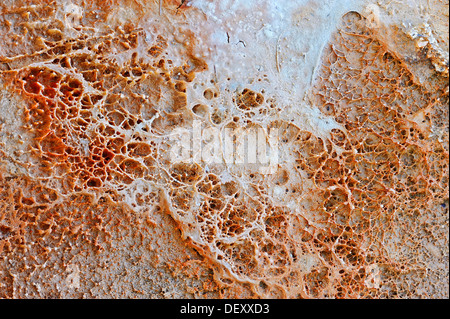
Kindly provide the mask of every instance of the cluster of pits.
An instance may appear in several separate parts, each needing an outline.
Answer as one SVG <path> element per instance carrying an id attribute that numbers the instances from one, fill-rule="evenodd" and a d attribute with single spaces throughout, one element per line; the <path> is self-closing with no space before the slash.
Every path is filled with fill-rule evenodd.
<path id="1" fill-rule="evenodd" d="M 426 87 L 417 82 L 404 63 L 384 46 L 358 13 L 351 12 L 342 17 L 342 23 L 327 45 L 310 94 L 312 105 L 340 125 L 325 138 L 287 121 L 268 119 L 275 103 L 271 97 L 251 88 L 235 91 L 224 113 L 213 112 L 204 104 L 188 105 L 187 87 L 192 86 L 197 73 L 207 69 L 207 64 L 193 53 L 195 38 L 188 32 L 182 47 L 183 62 L 177 67 L 166 53 L 172 44 L 160 33 L 150 43 L 144 32 L 130 24 L 99 35 L 88 30 L 73 38 L 65 38 L 55 31 L 51 33 L 59 39 L 46 38 L 43 51 L 2 59 L 9 68 L 1 72 L 10 89 L 22 96 L 24 103 L 21 107 L 23 129 L 31 136 L 26 162 L 15 161 L 27 172 L 14 183 L 10 177 L 1 177 L 0 234 L 1 271 L 0 294 L 3 298 L 20 296 L 7 265 L 9 259 L 27 269 L 30 277 L 48 262 L 66 264 L 85 250 L 114 251 L 111 238 L 115 228 L 143 217 L 150 221 L 158 214 L 165 212 L 174 219 L 188 247 L 192 247 L 209 262 L 215 279 L 199 290 L 218 289 L 221 296 L 247 296 L 297 298 L 353 298 L 408 297 L 428 283 L 421 279 L 427 271 L 425 259 L 431 239 L 445 242 L 445 232 L 435 228 L 442 218 L 434 209 L 448 199 L 448 104 L 448 79 L 439 75 Z M 273 174 L 263 174 L 253 167 L 170 162 L 168 137 L 177 128 L 190 129 L 194 119 L 203 119 L 205 126 L 252 126 L 278 129 L 281 135 L 280 142 L 290 160 L 280 163 Z M 149 245 L 143 226 L 125 228 L 142 251 Z M 206 101 L 218 98 L 222 93 L 208 88 L 203 94 Z M 28 292 L 36 294 L 45 286 Z M 22 261 L 14 257 L 19 250 Z"/>

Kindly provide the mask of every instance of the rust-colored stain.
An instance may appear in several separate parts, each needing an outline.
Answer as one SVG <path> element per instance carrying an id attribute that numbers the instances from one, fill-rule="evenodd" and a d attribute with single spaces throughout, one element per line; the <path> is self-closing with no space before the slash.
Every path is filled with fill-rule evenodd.
<path id="1" fill-rule="evenodd" d="M 0 144 L 0 298 L 95 298 L 99 297 L 220 298 L 390 298 L 415 296 L 414 287 L 425 289 L 421 279 L 429 272 L 426 261 L 416 257 L 419 250 L 439 255 L 432 242 L 445 240 L 445 231 L 439 228 L 444 217 L 437 212 L 448 200 L 448 75 L 437 72 L 423 84 L 416 79 L 402 59 L 392 52 L 367 25 L 365 18 L 353 11 L 346 14 L 326 46 L 311 93 L 312 105 L 339 124 L 342 129 L 333 128 L 328 139 L 283 120 L 272 119 L 269 127 L 278 129 L 296 157 L 292 167 L 281 167 L 270 178 L 248 170 L 249 183 L 246 189 L 234 180 L 223 182 L 216 172 L 207 170 L 201 163 L 172 163 L 168 155 L 169 145 L 165 136 L 177 128 L 185 127 L 208 112 L 205 105 L 188 106 L 188 92 L 199 74 L 213 68 L 195 51 L 199 40 L 194 29 L 180 31 L 183 41 L 168 40 L 162 24 L 150 40 L 138 23 L 149 8 L 159 17 L 158 2 L 145 8 L 137 1 L 91 1 L 63 14 L 55 1 L 18 1 L 1 9 L 0 30 L 4 44 L 0 64 L 3 90 L 16 97 L 20 133 L 25 149 L 20 156 Z M 242 113 L 246 123 L 236 120 L 229 125 L 251 126 L 254 118 L 278 106 L 263 93 L 247 88 L 234 93 L 231 107 Z M 111 15 L 118 6 L 132 6 L 138 20 L 109 25 Z M 164 14 L 181 17 L 180 10 L 190 11 L 190 1 L 162 1 Z M 283 188 L 284 198 L 295 199 L 301 213 L 270 196 L 273 187 Z M 205 100 L 217 98 L 217 90 L 204 91 Z M 212 123 L 221 123 L 221 116 L 210 114 Z M 178 59 L 170 55 L 175 46 L 180 53 Z M 426 57 L 421 63 L 431 63 Z"/>

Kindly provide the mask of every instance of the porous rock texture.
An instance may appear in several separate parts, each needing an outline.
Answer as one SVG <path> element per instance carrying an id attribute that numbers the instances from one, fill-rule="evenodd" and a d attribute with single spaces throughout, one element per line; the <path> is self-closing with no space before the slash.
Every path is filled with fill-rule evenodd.
<path id="1" fill-rule="evenodd" d="M 448 1 L 351 1 L 299 0 L 295 1 L 129 0 L 5 0 L 0 6 L 0 298 L 448 298 L 448 175 L 449 171 L 448 68 Z M 260 166 L 238 161 L 208 163 L 195 155 L 191 161 L 175 162 L 170 155 L 173 135 L 180 130 L 194 134 L 195 124 L 221 132 L 257 129 L 267 133 L 268 146 L 277 147 L 277 162 L 263 171 Z M 272 129 L 278 133 L 275 141 L 268 136 Z"/>

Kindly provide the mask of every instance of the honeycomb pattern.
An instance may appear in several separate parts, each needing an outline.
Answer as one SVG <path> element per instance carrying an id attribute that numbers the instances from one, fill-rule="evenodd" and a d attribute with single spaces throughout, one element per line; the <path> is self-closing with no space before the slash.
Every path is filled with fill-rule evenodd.
<path id="1" fill-rule="evenodd" d="M 411 297 L 413 291 L 425 283 L 418 280 L 413 284 L 410 278 L 422 278 L 427 271 L 424 260 L 429 251 L 425 243 L 433 240 L 446 241 L 444 233 L 439 231 L 441 237 L 432 239 L 423 231 L 431 221 L 425 216 L 433 216 L 437 206 L 448 199 L 448 124 L 441 121 L 448 116 L 448 79 L 436 74 L 431 90 L 420 85 L 399 58 L 385 48 L 365 25 L 365 19 L 353 12 L 343 16 L 342 26 L 333 36 L 323 55 L 323 61 L 311 93 L 314 105 L 324 114 L 335 119 L 342 129 L 333 129 L 326 140 L 287 122 L 277 121 L 268 124 L 282 131 L 282 141 L 293 160 L 282 164 L 270 180 L 247 167 L 247 175 L 236 177 L 224 184 L 220 182 L 224 173 L 222 168 L 201 178 L 197 170 L 187 166 L 182 181 L 187 184 L 197 183 L 197 187 L 184 185 L 179 186 L 183 191 L 173 193 L 176 202 L 185 203 L 174 217 L 187 225 L 183 230 L 225 268 L 223 277 L 250 282 L 257 295 L 268 297 L 336 298 L 380 298 Z M 260 105 L 265 101 L 261 94 L 246 89 L 235 96 L 236 108 L 246 111 Z M 442 131 L 442 137 L 431 136 L 431 126 Z M 271 189 L 279 190 L 282 185 L 281 201 Z M 445 214 L 437 219 L 445 223 Z M 192 211 L 186 218 L 186 207 Z M 204 199 L 197 210 L 199 198 Z M 253 120 L 263 126 L 263 121 Z"/>
<path id="2" fill-rule="evenodd" d="M 444 293 L 432 284 L 448 278 L 448 271 L 438 265 L 447 255 L 437 247 L 448 247 L 448 75 L 435 71 L 426 84 L 420 83 L 401 58 L 387 48 L 359 13 L 348 12 L 326 46 L 309 95 L 313 107 L 339 125 L 324 137 L 274 115 L 281 111 L 275 97 L 251 86 L 232 92 L 220 91 L 217 86 L 202 91 L 203 101 L 190 106 L 188 95 L 196 84 L 196 77 L 209 69 L 207 64 L 196 52 L 196 35 L 188 30 L 155 30 L 151 35 L 132 23 L 102 24 L 114 7 L 107 7 L 99 17 L 93 1 L 92 7 L 75 6 L 61 18 L 55 3 L 11 10 L 2 8 L 3 32 L 13 43 L 0 61 L 5 89 L 20 97 L 20 126 L 16 127 L 25 138 L 20 154 L 3 146 L 0 170 L 0 296 L 4 298 L 57 297 L 158 297 L 295 298 L 387 298 L 436 297 Z M 181 128 L 192 132 L 192 122 L 201 119 L 203 128 L 278 129 L 281 160 L 273 174 L 263 174 L 255 165 L 228 165 L 201 162 L 171 162 L 169 135 Z M 184 4 L 173 1 L 164 8 L 175 17 Z M 65 27 L 68 19 L 73 22 L 83 19 L 78 27 Z M 227 101 L 227 93 L 232 95 L 225 107 L 217 107 L 217 100 Z M 169 41 L 170 31 L 178 35 Z M 433 69 L 432 60 L 423 61 Z M 19 173 L 11 174 L 11 164 Z"/>
<path id="3" fill-rule="evenodd" d="M 175 112 L 186 107 L 185 82 L 194 80 L 195 73 L 207 66 L 193 55 L 191 46 L 183 46 L 184 64 L 176 67 L 166 51 L 168 41 L 159 34 L 150 37 L 130 24 L 113 28 L 100 25 L 98 30 L 80 27 L 75 37 L 68 34 L 64 23 L 69 14 L 59 20 L 59 3 L 50 3 L 27 6 L 12 10 L 3 7 L 2 18 L 6 25 L 17 25 L 6 32 L 8 40 L 17 38 L 17 45 L 11 47 L 20 50 L 20 54 L 12 49 L 2 60 L 2 84 L 18 96 L 18 125 L 14 128 L 22 134 L 20 156 L 16 160 L 2 144 L 2 162 L 0 184 L 0 297 L 5 298 L 102 298 L 106 296 L 118 298 L 145 298 L 216 297 L 219 291 L 212 278 L 212 272 L 201 256 L 182 242 L 175 224 L 163 209 L 159 185 L 154 185 L 164 172 L 156 163 L 164 158 L 157 152 L 165 146 L 160 135 L 170 129 L 170 124 L 185 120 Z M 10 161 L 24 169 L 22 174 L 12 176 L 4 164 Z M 27 32 L 24 38 L 15 34 L 24 23 Z M 84 17 L 86 26 L 95 23 L 88 12 Z M 43 47 L 37 47 L 31 42 L 39 36 Z M 103 6 L 92 11 L 107 12 Z M 73 6 L 76 12 L 82 6 Z M 155 227 L 162 223 L 165 228 Z"/>

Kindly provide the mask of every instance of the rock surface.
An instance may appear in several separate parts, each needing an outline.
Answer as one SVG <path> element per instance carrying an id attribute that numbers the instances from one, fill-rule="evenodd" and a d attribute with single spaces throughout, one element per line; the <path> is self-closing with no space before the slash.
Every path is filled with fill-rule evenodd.
<path id="1" fill-rule="evenodd" d="M 312 0 L 268 1 L 240 0 L 82 1 L 7 0 L 0 7 L 0 83 L 0 298 L 448 298 L 448 175 L 449 171 L 448 66 L 448 2 L 435 0 L 387 1 L 354 0 L 338 1 Z"/>

